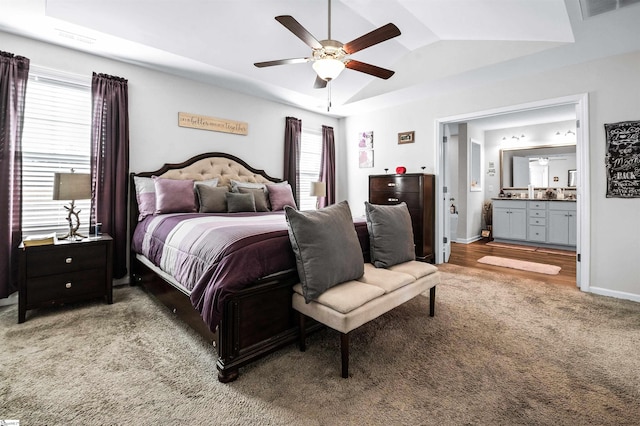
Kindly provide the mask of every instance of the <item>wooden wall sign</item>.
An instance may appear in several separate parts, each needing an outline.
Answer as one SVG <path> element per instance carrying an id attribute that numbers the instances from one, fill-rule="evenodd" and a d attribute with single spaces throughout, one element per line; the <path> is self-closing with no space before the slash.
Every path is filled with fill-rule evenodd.
<path id="1" fill-rule="evenodd" d="M 606 140 L 606 156 L 605 156 L 607 180 L 607 198 L 636 198 L 640 197 L 640 121 L 629 121 L 609 124 L 605 124 Z"/>
<path id="2" fill-rule="evenodd" d="M 213 131 L 243 135 L 248 135 L 248 123 L 244 122 L 230 120 L 187 113 L 183 112 L 179 112 L 178 121 L 178 126 Z"/>

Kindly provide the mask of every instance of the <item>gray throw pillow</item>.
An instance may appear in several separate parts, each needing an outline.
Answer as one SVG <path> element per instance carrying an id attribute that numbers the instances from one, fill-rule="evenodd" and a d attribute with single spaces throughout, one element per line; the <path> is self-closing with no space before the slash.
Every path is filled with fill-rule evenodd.
<path id="1" fill-rule="evenodd" d="M 411 218 L 405 201 L 395 205 L 376 205 L 365 202 L 365 209 L 370 242 L 370 249 L 371 263 L 378 268 L 385 268 L 415 259 L 415 248 Z"/>
<path id="2" fill-rule="evenodd" d="M 226 194 L 228 191 L 227 187 L 216 187 L 200 184 L 196 184 L 196 191 L 198 195 L 199 203 L 199 213 L 227 213 Z"/>
<path id="3" fill-rule="evenodd" d="M 306 304 L 317 298 L 328 289 L 340 283 L 359 278 L 364 274 L 364 261 L 361 247 L 355 229 L 349 205 L 345 200 L 341 202 L 322 209 L 310 211 L 299 211 L 289 205 L 285 207 L 289 236 L 296 259 L 297 268 Z"/>
<path id="4" fill-rule="evenodd" d="M 254 196 L 252 193 L 241 194 L 243 193 L 226 192 L 227 212 L 231 213 L 240 212 L 256 212 Z"/>
<path id="5" fill-rule="evenodd" d="M 238 187 L 238 193 L 251 193 L 254 195 L 255 207 L 256 212 L 263 212 L 270 211 L 268 202 L 267 197 L 267 193 L 263 189 L 259 188 L 252 188 Z"/>

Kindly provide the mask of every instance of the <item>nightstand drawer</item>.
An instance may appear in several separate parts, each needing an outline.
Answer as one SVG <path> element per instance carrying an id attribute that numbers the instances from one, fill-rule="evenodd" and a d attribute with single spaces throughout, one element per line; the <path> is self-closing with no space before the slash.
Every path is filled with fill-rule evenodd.
<path id="1" fill-rule="evenodd" d="M 106 255 L 106 246 L 77 243 L 72 243 L 68 244 L 48 247 L 35 247 L 27 248 L 28 254 L 26 268 L 26 274 L 27 278 L 57 274 L 104 267 L 104 262 Z"/>
<path id="2" fill-rule="evenodd" d="M 92 295 L 101 296 L 105 295 L 106 290 L 105 275 L 105 269 L 92 269 L 76 272 L 46 276 L 30 279 L 27 290 L 28 305 L 34 306 L 49 303 L 67 301 L 88 297 Z"/>

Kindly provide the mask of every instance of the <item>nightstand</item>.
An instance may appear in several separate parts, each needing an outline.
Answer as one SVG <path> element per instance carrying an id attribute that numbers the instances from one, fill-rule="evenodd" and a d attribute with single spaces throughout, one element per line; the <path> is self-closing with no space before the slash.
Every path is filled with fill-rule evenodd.
<path id="1" fill-rule="evenodd" d="M 112 304 L 112 259 L 113 241 L 109 235 L 104 234 L 97 237 L 86 238 L 80 241 L 71 241 L 61 240 L 51 245 L 25 247 L 21 244 L 19 252 L 19 323 L 24 323 L 26 316 L 26 311 L 31 309 L 101 297 L 105 297 L 107 303 Z"/>

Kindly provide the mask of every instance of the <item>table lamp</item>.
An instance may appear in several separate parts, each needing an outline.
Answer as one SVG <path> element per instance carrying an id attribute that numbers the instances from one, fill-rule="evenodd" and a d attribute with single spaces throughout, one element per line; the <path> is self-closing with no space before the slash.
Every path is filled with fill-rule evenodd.
<path id="1" fill-rule="evenodd" d="M 311 182 L 310 196 L 312 196 L 317 197 L 316 206 L 316 208 L 319 208 L 319 201 L 320 197 L 325 197 L 326 195 L 326 183 L 324 182 Z"/>
<path id="2" fill-rule="evenodd" d="M 91 178 L 90 174 L 80 173 L 74 173 L 73 170 L 69 173 L 54 173 L 53 200 L 70 200 L 70 206 L 64 206 L 68 213 L 67 219 L 69 226 L 69 232 L 58 239 L 68 239 L 73 241 L 77 241 L 87 237 L 77 232 L 80 226 L 79 214 L 81 210 L 75 210 L 75 200 L 91 199 Z"/>

